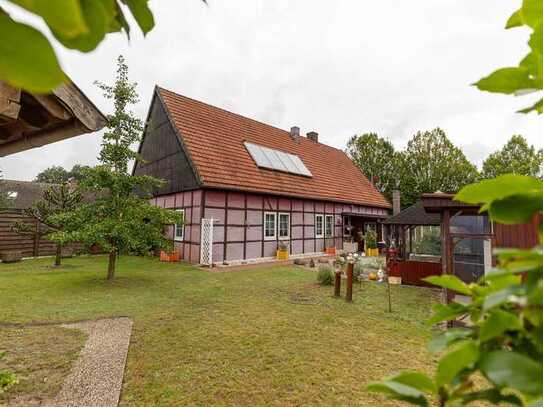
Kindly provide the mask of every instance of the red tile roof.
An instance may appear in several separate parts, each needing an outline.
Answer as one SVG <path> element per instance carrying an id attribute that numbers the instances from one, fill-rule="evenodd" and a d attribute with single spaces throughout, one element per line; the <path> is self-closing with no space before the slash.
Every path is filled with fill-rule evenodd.
<path id="1" fill-rule="evenodd" d="M 343 151 L 302 137 L 299 144 L 292 139 L 289 132 L 271 126 L 183 96 L 161 88 L 157 88 L 160 97 L 177 129 L 204 186 L 259 192 L 345 202 L 389 208 L 390 204 L 374 187 Z M 255 163 L 244 146 L 244 140 L 271 148 L 298 155 L 313 175 L 311 178 L 260 168 Z"/>

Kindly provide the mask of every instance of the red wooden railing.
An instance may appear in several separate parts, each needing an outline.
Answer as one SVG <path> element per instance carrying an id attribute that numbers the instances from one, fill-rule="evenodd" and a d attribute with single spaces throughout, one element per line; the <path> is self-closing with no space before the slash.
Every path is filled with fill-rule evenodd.
<path id="1" fill-rule="evenodd" d="M 411 285 L 425 287 L 436 287 L 422 280 L 425 278 L 434 275 L 441 275 L 441 264 L 434 262 L 412 261 L 401 261 L 397 263 L 395 274 L 401 278 L 402 284 L 407 285 Z"/>

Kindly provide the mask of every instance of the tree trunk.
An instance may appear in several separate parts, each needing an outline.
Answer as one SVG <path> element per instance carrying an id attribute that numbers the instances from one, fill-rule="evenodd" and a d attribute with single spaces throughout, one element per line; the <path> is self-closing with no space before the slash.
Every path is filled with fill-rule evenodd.
<path id="1" fill-rule="evenodd" d="M 56 245 L 56 250 L 55 261 L 54 266 L 57 267 L 61 265 L 61 262 L 62 246 L 59 244 Z"/>
<path id="2" fill-rule="evenodd" d="M 108 272 L 107 276 L 107 280 L 114 280 L 116 261 L 117 256 L 117 252 L 116 248 L 112 248 L 109 254 Z"/>

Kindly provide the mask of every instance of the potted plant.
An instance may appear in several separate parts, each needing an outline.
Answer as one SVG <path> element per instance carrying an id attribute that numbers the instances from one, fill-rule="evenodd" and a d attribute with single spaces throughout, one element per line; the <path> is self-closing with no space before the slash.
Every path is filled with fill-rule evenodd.
<path id="1" fill-rule="evenodd" d="M 11 250 L 9 251 L 5 251 L 0 254 L 0 259 L 1 259 L 3 263 L 15 263 L 21 261 L 23 256 L 21 251 L 15 250 Z"/>
<path id="2" fill-rule="evenodd" d="M 276 253 L 277 260 L 288 260 L 289 256 L 289 254 L 288 245 L 283 241 L 278 242 L 278 247 Z"/>
<path id="3" fill-rule="evenodd" d="M 379 255 L 379 252 L 377 246 L 377 236 L 375 231 L 371 229 L 369 229 L 364 236 L 364 238 L 366 249 L 366 255 L 369 256 L 374 257 Z"/>
<path id="4" fill-rule="evenodd" d="M 336 255 L 336 251 L 334 239 L 333 238 L 329 238 L 325 240 L 325 251 L 326 255 L 334 256 Z"/>

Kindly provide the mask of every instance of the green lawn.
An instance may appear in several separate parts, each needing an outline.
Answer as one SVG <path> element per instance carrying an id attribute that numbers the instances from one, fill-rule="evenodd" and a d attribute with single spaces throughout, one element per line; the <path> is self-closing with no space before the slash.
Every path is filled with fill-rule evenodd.
<path id="1" fill-rule="evenodd" d="M 117 278 L 111 283 L 105 280 L 106 257 L 82 257 L 64 261 L 66 266 L 58 271 L 50 268 L 51 259 L 32 260 L 14 265 L 0 265 L 0 306 L 3 322 L 18 323 L 55 321 L 62 322 L 116 316 L 130 316 L 135 320 L 120 405 L 263 405 L 293 406 L 310 405 L 397 405 L 363 391 L 364 384 L 403 369 L 433 370 L 434 362 L 424 347 L 431 333 L 424 323 L 430 314 L 432 305 L 437 299 L 435 292 L 423 289 L 392 286 L 394 313 L 386 313 L 385 287 L 372 283 L 356 286 L 353 305 L 331 297 L 332 288 L 315 285 L 316 273 L 295 267 L 275 267 L 225 273 L 203 271 L 187 265 L 160 263 L 154 259 L 124 257 L 120 259 Z M 41 335 L 35 340 L 50 341 L 51 336 Z M 16 346 L 5 341 L 0 341 L 0 346 Z M 3 336 L 12 328 L 0 328 Z"/>

